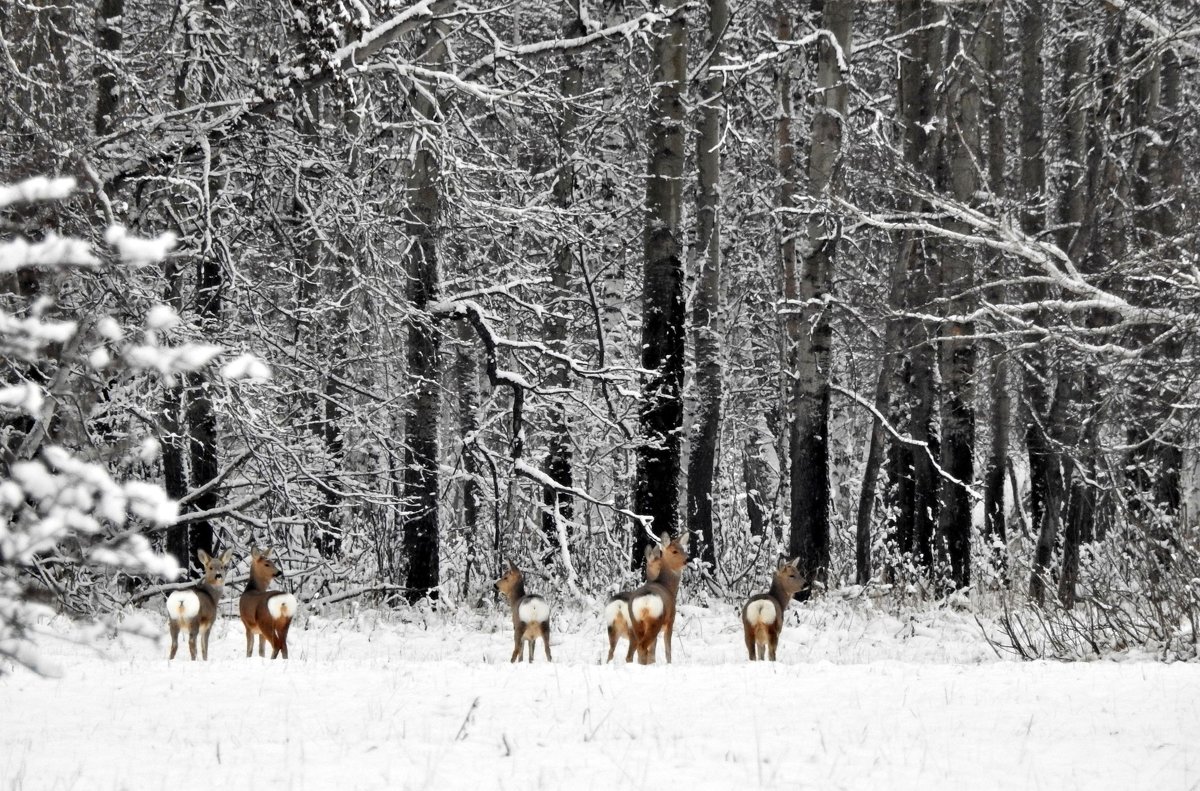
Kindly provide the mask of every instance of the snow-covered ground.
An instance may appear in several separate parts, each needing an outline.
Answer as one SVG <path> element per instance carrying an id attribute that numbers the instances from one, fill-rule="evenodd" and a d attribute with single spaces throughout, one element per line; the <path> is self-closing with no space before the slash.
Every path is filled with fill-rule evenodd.
<path id="1" fill-rule="evenodd" d="M 733 607 L 681 609 L 673 666 L 602 665 L 606 640 L 596 612 L 558 612 L 554 664 L 512 665 L 508 614 L 498 608 L 441 614 L 363 612 L 337 620 L 312 616 L 292 630 L 290 661 L 246 660 L 240 622 L 225 617 L 214 630 L 210 662 L 166 661 L 166 643 L 112 637 L 90 647 L 52 639 L 42 650 L 61 665 L 61 678 L 40 678 L 22 670 L 0 677 L 0 789 L 484 789 L 588 788 L 989 789 L 1194 789 L 1200 787 L 1200 666 L 1133 659 L 1084 663 L 1024 663 L 996 657 L 970 613 L 946 609 L 898 616 L 864 604 L 830 601 L 792 609 L 777 663 L 748 664 Z"/>

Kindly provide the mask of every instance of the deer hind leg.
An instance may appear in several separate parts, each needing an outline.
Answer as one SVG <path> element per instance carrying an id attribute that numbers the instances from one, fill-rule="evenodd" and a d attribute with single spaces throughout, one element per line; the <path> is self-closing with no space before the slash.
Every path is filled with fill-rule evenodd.
<path id="1" fill-rule="evenodd" d="M 663 631 L 665 655 L 667 663 L 670 664 L 672 660 L 672 646 L 673 620 L 667 620 L 664 625 Z"/>
<path id="2" fill-rule="evenodd" d="M 211 622 L 202 626 L 200 635 L 202 656 L 204 661 L 208 661 L 208 654 L 209 638 L 213 624 Z"/>
<path id="3" fill-rule="evenodd" d="M 542 636 L 543 644 L 546 660 L 548 662 L 552 662 L 550 643 L 550 625 L 548 620 L 542 624 Z M 531 653 L 533 647 L 531 644 Z"/>
<path id="4" fill-rule="evenodd" d="M 286 660 L 288 656 L 287 638 L 291 623 L 290 618 L 277 626 L 276 634 L 277 642 L 277 653 L 281 654 L 282 658 Z"/>
<path id="5" fill-rule="evenodd" d="M 770 629 L 768 632 L 768 641 L 767 645 L 769 653 L 769 658 L 772 662 L 776 661 L 776 652 L 778 643 L 779 633 L 779 629 Z"/>
<path id="6" fill-rule="evenodd" d="M 199 619 L 193 621 L 189 624 L 188 643 L 190 655 L 194 662 L 197 658 L 197 647 L 196 642 L 199 629 Z"/>
<path id="7" fill-rule="evenodd" d="M 609 642 L 609 648 L 606 663 L 612 662 L 615 653 L 616 647 L 619 637 L 613 625 L 609 624 L 607 630 Z"/>
<path id="8" fill-rule="evenodd" d="M 520 627 L 517 627 L 514 631 L 514 647 L 510 662 L 514 663 L 519 661 L 523 661 L 523 644 L 522 635 Z"/>
<path id="9" fill-rule="evenodd" d="M 178 638 L 180 630 L 180 626 L 178 622 L 170 619 L 169 624 L 171 643 L 169 656 L 169 660 L 173 660 L 176 655 L 178 647 Z"/>
<path id="10" fill-rule="evenodd" d="M 254 631 L 244 622 L 246 641 L 246 657 L 251 658 L 253 654 L 254 636 Z"/>
<path id="11" fill-rule="evenodd" d="M 264 632 L 260 629 L 258 636 L 258 654 L 261 658 L 265 656 L 265 644 L 266 640 Z"/>

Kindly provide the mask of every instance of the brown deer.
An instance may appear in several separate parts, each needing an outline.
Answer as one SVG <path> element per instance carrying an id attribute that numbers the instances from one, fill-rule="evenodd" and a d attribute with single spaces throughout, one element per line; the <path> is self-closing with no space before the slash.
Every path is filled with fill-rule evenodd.
<path id="1" fill-rule="evenodd" d="M 524 575 L 510 560 L 508 570 L 495 584 L 495 588 L 503 594 L 510 604 L 514 631 L 514 647 L 510 662 L 525 661 L 524 648 L 528 644 L 528 661 L 533 663 L 536 639 L 540 636 L 543 642 L 547 662 L 552 661 L 550 642 L 550 607 L 546 600 L 540 596 L 526 593 Z"/>
<path id="2" fill-rule="evenodd" d="M 768 659 L 775 662 L 778 641 L 784 622 L 784 615 L 793 595 L 807 587 L 807 581 L 798 567 L 798 558 L 784 563 L 774 572 L 770 592 L 753 595 L 742 609 L 742 619 L 746 646 L 751 661 Z"/>
<path id="3" fill-rule="evenodd" d="M 246 657 L 252 657 L 255 634 L 259 636 L 259 657 L 264 656 L 264 642 L 272 646 L 272 659 L 279 657 L 288 658 L 287 638 L 291 623 L 298 610 L 298 600 L 291 594 L 281 591 L 268 591 L 271 581 L 283 575 L 270 557 L 271 550 L 260 551 L 254 548 L 251 559 L 250 580 L 239 601 L 239 611 L 246 633 Z"/>
<path id="4" fill-rule="evenodd" d="M 604 612 L 609 641 L 609 649 L 606 663 L 613 660 L 618 641 L 622 638 L 628 639 L 628 651 L 625 659 L 627 663 L 632 661 L 636 646 L 634 639 L 632 620 L 629 607 L 634 590 L 618 592 L 609 599 Z M 659 546 L 649 545 L 645 551 L 645 582 L 657 581 L 662 569 L 662 550 Z"/>
<path id="5" fill-rule="evenodd" d="M 201 653 L 204 660 L 208 659 L 209 634 L 216 618 L 218 603 L 223 594 L 225 570 L 232 558 L 233 550 L 228 550 L 216 559 L 203 550 L 197 550 L 197 556 L 204 569 L 204 579 L 188 588 L 172 592 L 168 597 L 166 606 L 168 616 L 171 641 L 169 659 L 175 659 L 178 647 L 178 638 L 180 631 L 186 629 L 190 654 L 193 661 L 197 658 L 196 638 L 199 633 L 201 640 Z"/>
<path id="6" fill-rule="evenodd" d="M 639 664 L 654 663 L 659 632 L 663 633 L 666 662 L 671 664 L 671 651 L 673 627 L 676 611 L 676 601 L 683 569 L 689 558 L 687 552 L 688 532 L 673 540 L 665 530 L 659 537 L 659 547 L 662 553 L 661 569 L 657 578 L 631 593 L 629 606 Z"/>

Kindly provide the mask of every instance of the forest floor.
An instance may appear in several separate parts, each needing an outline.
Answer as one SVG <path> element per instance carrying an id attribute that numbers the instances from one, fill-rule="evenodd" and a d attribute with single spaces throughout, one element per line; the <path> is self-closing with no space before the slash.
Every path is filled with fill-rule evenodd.
<path id="1" fill-rule="evenodd" d="M 110 636 L 79 644 L 69 623 L 53 621 L 41 651 L 62 673 L 51 679 L 12 669 L 0 678 L 0 791 L 12 789 L 573 789 L 769 788 L 808 789 L 1193 789 L 1200 788 L 1200 663 L 1163 664 L 1137 655 L 1092 662 L 1024 662 L 996 655 L 973 614 L 950 608 L 895 613 L 866 604 L 831 600 L 792 608 L 776 664 L 747 662 L 734 606 L 681 608 L 672 666 L 603 665 L 606 640 L 597 611 L 557 612 L 553 664 L 509 665 L 512 626 L 499 606 L 441 614 L 363 611 L 337 619 L 310 616 L 293 627 L 288 662 L 245 658 L 242 627 L 228 616 L 213 629 L 209 662 L 166 661 L 166 641 Z M 145 619 L 160 626 L 163 617 L 147 609 Z"/>

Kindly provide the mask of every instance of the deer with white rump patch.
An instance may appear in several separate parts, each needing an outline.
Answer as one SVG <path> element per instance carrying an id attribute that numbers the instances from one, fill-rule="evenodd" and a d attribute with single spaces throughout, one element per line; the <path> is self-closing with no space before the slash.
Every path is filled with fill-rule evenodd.
<path id="1" fill-rule="evenodd" d="M 609 599 L 604 612 L 609 641 L 609 649 L 606 663 L 613 660 L 617 644 L 622 637 L 628 640 L 628 650 L 625 661 L 631 662 L 635 653 L 636 645 L 634 638 L 632 619 L 629 606 L 634 592 L 632 589 L 615 594 Z M 662 569 L 662 548 L 654 545 L 648 545 L 645 550 L 645 582 L 657 581 Z"/>
<path id="2" fill-rule="evenodd" d="M 663 633 L 666 662 L 671 663 L 672 634 L 676 610 L 676 601 L 683 569 L 689 558 L 687 552 L 688 532 L 673 540 L 665 530 L 659 537 L 659 548 L 661 552 L 661 568 L 657 578 L 631 593 L 629 606 L 637 655 L 640 664 L 654 663 L 659 633 Z"/>
<path id="3" fill-rule="evenodd" d="M 228 550 L 216 559 L 203 550 L 197 550 L 197 556 L 204 569 L 204 580 L 185 589 L 172 592 L 168 597 L 166 606 L 169 622 L 171 641 L 169 659 L 175 659 L 178 647 L 178 637 L 181 630 L 187 630 L 189 651 L 193 662 L 197 657 L 196 638 L 201 637 L 201 655 L 207 662 L 210 631 L 216 619 L 218 603 L 223 594 L 225 570 L 232 558 L 232 550 Z"/>
<path id="4" fill-rule="evenodd" d="M 270 557 L 271 550 L 260 551 L 255 548 L 252 552 L 249 582 L 239 601 L 239 611 L 246 633 L 246 657 L 252 657 L 255 634 L 259 636 L 259 657 L 264 656 L 264 642 L 270 644 L 272 649 L 272 659 L 279 657 L 288 658 L 287 638 L 291 623 L 298 610 L 298 601 L 293 595 L 285 592 L 268 590 L 271 581 L 283 575 Z"/>
<path id="5" fill-rule="evenodd" d="M 510 662 L 524 661 L 525 646 L 528 645 L 528 661 L 533 663 L 536 640 L 540 635 L 543 642 L 547 662 L 552 661 L 550 645 L 550 608 L 548 602 L 540 596 L 526 593 L 524 575 L 510 560 L 507 572 L 494 585 L 507 599 L 511 608 L 514 633 L 514 648 Z"/>
<path id="6" fill-rule="evenodd" d="M 807 587 L 807 581 L 799 569 L 798 558 L 786 562 L 774 572 L 770 591 L 752 596 L 742 609 L 742 619 L 746 646 L 751 661 L 769 659 L 776 662 L 776 652 L 779 636 L 783 626 L 785 612 L 794 594 Z"/>

